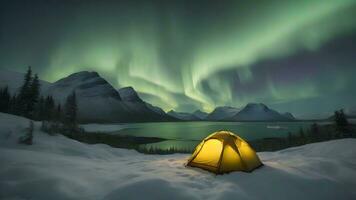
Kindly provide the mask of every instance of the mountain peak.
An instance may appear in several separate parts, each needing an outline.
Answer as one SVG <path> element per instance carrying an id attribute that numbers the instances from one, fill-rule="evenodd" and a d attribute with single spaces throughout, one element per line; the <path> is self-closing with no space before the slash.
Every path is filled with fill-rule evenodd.
<path id="1" fill-rule="evenodd" d="M 136 102 L 143 102 L 143 100 L 139 97 L 137 93 L 134 89 L 133 87 L 129 86 L 128 87 L 124 87 L 119 89 L 118 90 L 120 96 L 123 101 Z"/>
<path id="2" fill-rule="evenodd" d="M 47 89 L 47 93 L 50 95 L 54 94 L 57 98 L 62 100 L 60 101 L 64 101 L 67 96 L 75 90 L 78 96 L 89 98 L 100 97 L 104 98 L 105 97 L 111 97 L 116 99 L 121 101 L 121 99 L 117 91 L 103 78 L 96 72 L 85 71 L 81 71 L 72 74 L 53 83 L 49 89 Z"/>
<path id="3" fill-rule="evenodd" d="M 220 107 L 216 107 L 206 118 L 208 120 L 221 120 L 227 118 L 229 118 L 233 116 L 239 112 L 240 110 L 241 109 L 229 106 L 218 106 Z"/>
<path id="4" fill-rule="evenodd" d="M 194 114 L 182 112 L 177 112 L 173 110 L 170 110 L 167 114 L 178 119 L 190 121 L 194 121 L 201 120 L 199 117 L 194 115 Z"/>
<path id="5" fill-rule="evenodd" d="M 198 109 L 198 111 L 197 109 L 194 113 L 193 111 L 193 115 L 201 119 L 205 119 L 208 115 L 208 113 L 202 111 Z"/>
<path id="6" fill-rule="evenodd" d="M 231 118 L 226 120 L 243 121 L 283 121 L 294 120 L 294 118 L 290 113 L 286 115 L 287 114 L 281 114 L 278 112 L 272 109 L 268 108 L 265 104 L 261 103 L 248 103 L 243 109 Z"/>
<path id="7" fill-rule="evenodd" d="M 81 71 L 79 72 L 78 72 L 71 74 L 65 78 L 68 79 L 79 79 L 83 80 L 91 78 L 100 77 L 100 76 L 97 72 L 93 71 Z"/>
<path id="8" fill-rule="evenodd" d="M 261 103 L 248 103 L 246 106 L 246 108 L 257 108 L 268 109 L 268 108 L 265 104 Z"/>

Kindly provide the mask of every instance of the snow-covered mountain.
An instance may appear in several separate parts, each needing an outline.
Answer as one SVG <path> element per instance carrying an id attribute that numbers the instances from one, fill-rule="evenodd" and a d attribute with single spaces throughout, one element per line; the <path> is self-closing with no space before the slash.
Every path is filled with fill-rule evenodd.
<path id="1" fill-rule="evenodd" d="M 289 121 L 295 119 L 291 113 L 287 113 L 281 114 L 276 111 L 270 109 L 263 104 L 248 104 L 242 111 L 238 108 L 228 106 L 216 107 L 214 111 L 209 114 L 198 110 L 193 113 L 188 113 L 171 111 L 167 114 L 160 108 L 152 105 L 142 100 L 136 91 L 131 87 L 125 87 L 118 90 L 114 88 L 96 72 L 83 71 L 72 74 L 53 83 L 44 81 L 40 81 L 42 95 L 52 95 L 58 103 L 64 104 L 67 97 L 74 91 L 76 92 L 79 112 L 78 117 L 81 122 L 129 122 L 152 121 L 173 121 L 178 119 L 182 120 L 191 121 L 207 120 L 212 121 L 266 121 L 270 120 Z M 23 81 L 24 73 L 15 72 L 6 70 L 0 70 L 0 87 L 8 86 L 11 93 L 16 93 Z"/>
<path id="2" fill-rule="evenodd" d="M 196 111 L 192 113 L 182 112 L 177 112 L 172 110 L 167 113 L 167 114 L 178 119 L 180 119 L 186 121 L 200 121 L 205 119 L 208 114 L 200 110 L 196 110 Z"/>
<path id="3" fill-rule="evenodd" d="M 119 94 L 123 101 L 134 102 L 143 102 L 143 101 L 138 95 L 136 91 L 131 87 L 124 87 L 122 88 L 121 88 L 117 90 Z"/>
<path id="4" fill-rule="evenodd" d="M 288 119 L 293 120 L 295 120 L 295 117 L 289 112 L 287 112 L 282 115 Z"/>
<path id="5" fill-rule="evenodd" d="M 190 121 L 197 121 L 201 120 L 200 118 L 191 113 L 179 112 L 177 112 L 172 110 L 167 113 L 167 114 L 173 117 L 181 120 Z"/>
<path id="6" fill-rule="evenodd" d="M 75 91 L 76 93 L 78 105 L 78 117 L 80 121 L 85 122 L 129 122 L 152 121 L 169 121 L 174 119 L 172 118 L 154 111 L 147 106 L 146 103 L 141 100 L 133 89 L 127 88 L 120 91 L 124 94 L 122 98 L 116 89 L 115 89 L 104 79 L 96 72 L 84 71 L 72 74 L 55 82 L 47 89 L 46 94 L 51 95 L 58 101 L 63 104 L 68 95 Z"/>
<path id="7" fill-rule="evenodd" d="M 133 87 L 125 87 L 117 90 L 122 100 L 123 101 L 127 103 L 134 103 L 139 104 L 143 104 L 145 105 L 140 105 L 146 107 L 152 111 L 166 117 L 168 117 L 167 113 L 163 112 L 165 111 L 159 107 L 153 105 L 144 101 L 140 98 L 138 94 Z"/>
<path id="8" fill-rule="evenodd" d="M 119 94 L 106 80 L 99 76 L 98 72 L 81 71 L 81 72 L 74 73 L 53 83 L 47 90 L 46 93 L 53 96 L 56 100 L 60 100 L 61 103 L 63 103 L 67 97 L 74 91 L 76 92 L 77 98 L 89 98 L 87 99 L 96 98 L 110 98 L 121 101 L 121 98 Z"/>
<path id="9" fill-rule="evenodd" d="M 13 94 L 17 93 L 21 86 L 22 86 L 24 79 L 25 73 L 23 73 L 7 70 L 0 70 L 0 88 L 8 86 L 10 93 Z M 41 88 L 40 86 L 41 91 L 44 91 L 52 84 L 46 81 L 40 80 L 40 82 Z"/>
<path id="10" fill-rule="evenodd" d="M 288 121 L 295 120 L 294 116 L 288 112 L 281 114 L 274 110 L 270 109 L 265 105 L 263 104 L 249 103 L 245 108 L 241 110 L 238 108 L 226 106 L 218 107 L 215 110 L 209 114 L 198 110 L 192 113 L 181 112 L 177 112 L 172 110 L 167 113 L 169 115 L 182 120 L 189 121 L 197 121 L 201 120 L 216 121 Z"/>
<path id="11" fill-rule="evenodd" d="M 239 121 L 287 121 L 294 120 L 294 116 L 292 120 L 291 118 L 292 114 L 281 114 L 278 112 L 274 110 L 269 108 L 265 105 L 261 103 L 248 103 L 243 109 L 233 116 L 229 118 L 225 118 L 224 120 Z"/>
<path id="12" fill-rule="evenodd" d="M 206 118 L 206 120 L 215 121 L 217 121 L 232 117 L 233 116 L 239 112 L 241 110 L 238 108 L 227 106 L 222 106 L 220 107 L 216 107 Z"/>
<path id="13" fill-rule="evenodd" d="M 209 114 L 200 110 L 196 110 L 196 111 L 192 113 L 193 115 L 202 120 L 204 120 L 208 115 Z"/>

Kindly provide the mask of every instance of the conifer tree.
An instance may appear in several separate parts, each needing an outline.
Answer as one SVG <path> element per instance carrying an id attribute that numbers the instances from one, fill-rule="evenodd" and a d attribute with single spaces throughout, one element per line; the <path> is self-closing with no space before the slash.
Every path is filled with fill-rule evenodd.
<path id="1" fill-rule="evenodd" d="M 348 127 L 349 123 L 345 114 L 344 113 L 343 109 L 342 109 L 338 111 L 335 111 L 334 117 L 336 125 L 336 126 L 338 130 L 339 131 L 344 134 L 347 132 L 348 132 Z"/>
<path id="2" fill-rule="evenodd" d="M 60 104 L 58 104 L 55 110 L 54 120 L 57 122 L 62 122 L 62 109 Z"/>
<path id="3" fill-rule="evenodd" d="M 313 123 L 311 126 L 310 132 L 311 140 L 314 141 L 318 141 L 320 137 L 319 134 L 320 136 L 319 129 L 319 125 L 317 123 Z"/>
<path id="4" fill-rule="evenodd" d="M 55 103 L 54 100 L 52 96 L 47 96 L 44 102 L 44 120 L 50 121 L 53 120 L 55 107 Z"/>
<path id="5" fill-rule="evenodd" d="M 306 140 L 305 134 L 303 128 L 300 128 L 299 133 L 300 142 L 303 143 L 305 143 L 305 138 Z"/>
<path id="6" fill-rule="evenodd" d="M 40 96 L 37 103 L 35 107 L 35 119 L 42 121 L 44 118 L 44 102 L 45 100 L 43 96 Z"/>
<path id="7" fill-rule="evenodd" d="M 29 103 L 31 100 L 31 95 L 30 88 L 32 80 L 32 71 L 30 65 L 24 77 L 24 82 L 20 89 L 19 93 L 16 99 L 16 112 L 21 115 L 24 116 L 28 116 L 30 112 L 31 107 L 30 109 Z"/>
<path id="8" fill-rule="evenodd" d="M 39 78 L 38 77 L 36 73 L 30 84 L 28 94 L 29 92 L 28 99 L 28 107 L 27 105 L 28 111 L 28 115 L 31 117 L 35 116 L 34 115 L 34 111 L 35 107 L 38 102 L 39 98 L 40 88 Z"/>
<path id="9" fill-rule="evenodd" d="M 17 100 L 17 96 L 15 95 L 14 95 L 10 98 L 9 107 L 9 113 L 17 115 L 18 113 L 19 115 L 19 112 Z"/>
<path id="10" fill-rule="evenodd" d="M 0 112 L 9 112 L 10 100 L 10 94 L 8 88 L 8 86 L 7 86 L 2 89 L 0 89 Z"/>
<path id="11" fill-rule="evenodd" d="M 292 145 L 293 137 L 291 133 L 292 132 L 288 132 L 287 138 L 288 144 L 290 147 Z"/>
<path id="12" fill-rule="evenodd" d="M 69 129 L 73 130 L 77 128 L 77 107 L 76 96 L 75 91 L 67 97 L 65 105 L 64 122 L 65 124 Z"/>

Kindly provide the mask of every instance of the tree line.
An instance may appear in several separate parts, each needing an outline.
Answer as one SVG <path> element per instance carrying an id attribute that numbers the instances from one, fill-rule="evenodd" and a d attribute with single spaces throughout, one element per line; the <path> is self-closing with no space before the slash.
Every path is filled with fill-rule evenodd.
<path id="1" fill-rule="evenodd" d="M 317 123 L 312 123 L 309 127 L 305 129 L 301 128 L 295 133 L 288 132 L 286 138 L 267 138 L 249 141 L 256 151 L 274 151 L 291 147 L 296 146 L 312 143 L 325 141 L 344 138 L 356 138 L 356 126 L 348 122 L 347 117 L 342 109 L 334 112 L 334 116 L 330 117 L 334 122 L 321 125 Z"/>
<path id="2" fill-rule="evenodd" d="M 72 130 L 78 129 L 77 120 L 77 110 L 78 110 L 75 90 L 67 97 L 63 107 L 60 103 L 55 102 L 54 98 L 51 95 L 45 96 L 42 95 L 40 90 L 41 86 L 38 75 L 32 73 L 31 67 L 29 67 L 24 77 L 23 83 L 19 89 L 16 93 L 11 94 L 8 85 L 0 89 L 0 112 L 12 114 L 25 117 L 34 120 L 39 121 L 43 121 L 42 128 L 50 128 L 47 126 L 51 126 L 61 127 L 61 129 Z"/>

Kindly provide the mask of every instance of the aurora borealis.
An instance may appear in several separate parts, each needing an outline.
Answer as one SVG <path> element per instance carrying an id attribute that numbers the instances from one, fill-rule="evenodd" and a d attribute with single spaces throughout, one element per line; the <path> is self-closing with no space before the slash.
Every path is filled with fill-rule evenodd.
<path id="1" fill-rule="evenodd" d="M 261 102 L 281 111 L 289 111 L 298 116 L 310 116 L 327 113 L 339 108 L 356 109 L 356 0 L 343 0 L 227 1 L 107 1 L 78 0 L 66 1 L 4 1 L 0 2 L 0 68 L 24 71 L 30 64 L 42 79 L 52 82 L 72 73 L 83 70 L 97 71 L 115 87 L 133 86 L 143 99 L 166 110 L 189 111 L 199 109 L 210 111 L 216 107 L 224 105 L 240 107 L 249 102 Z"/>

